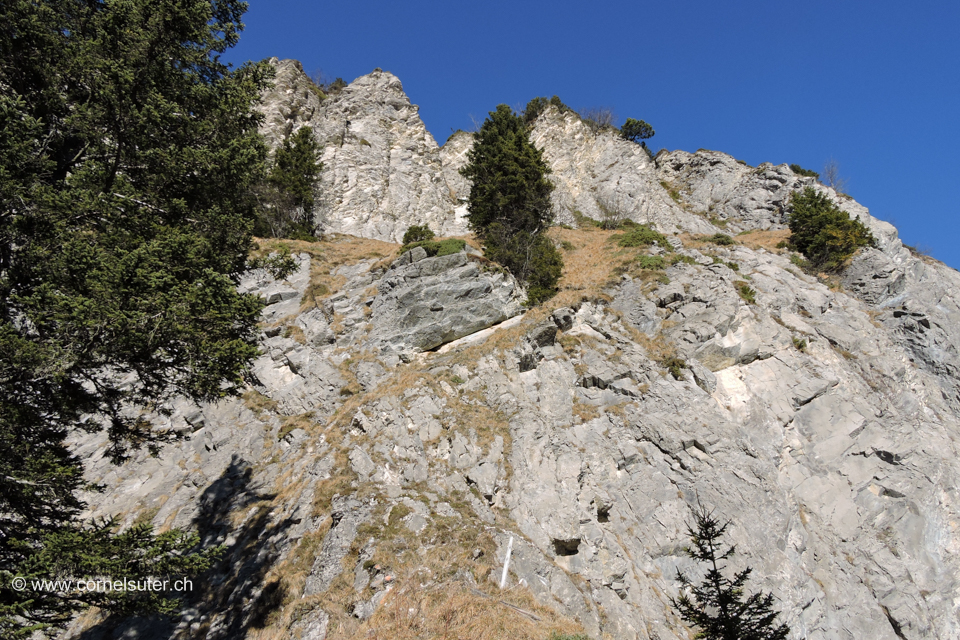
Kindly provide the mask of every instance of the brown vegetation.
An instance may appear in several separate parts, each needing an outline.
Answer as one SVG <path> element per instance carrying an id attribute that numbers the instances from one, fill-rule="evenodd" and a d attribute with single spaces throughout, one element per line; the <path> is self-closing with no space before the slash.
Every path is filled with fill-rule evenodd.
<path id="1" fill-rule="evenodd" d="M 784 250 L 782 245 L 789 240 L 791 233 L 789 229 L 779 229 L 775 230 L 755 230 L 736 235 L 736 240 L 741 244 L 754 250 L 762 248 L 773 253 L 781 254 Z"/>

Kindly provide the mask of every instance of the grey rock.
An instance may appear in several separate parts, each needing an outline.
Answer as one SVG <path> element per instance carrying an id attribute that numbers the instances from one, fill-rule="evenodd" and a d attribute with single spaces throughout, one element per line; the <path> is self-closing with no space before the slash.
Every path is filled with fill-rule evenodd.
<path id="1" fill-rule="evenodd" d="M 372 599 L 356 594 L 355 615 L 368 616 L 387 593 L 384 575 L 362 568 L 384 542 L 375 535 L 356 541 L 361 522 L 379 528 L 368 494 L 410 508 L 400 533 L 438 543 L 431 529 L 441 518 L 495 536 L 496 558 L 474 557 L 501 566 L 510 535 L 515 548 L 508 583 L 580 622 L 591 637 L 676 639 L 689 637 L 671 610 L 677 569 L 699 575 L 684 551 L 691 507 L 701 502 L 731 522 L 728 540 L 738 546 L 729 568 L 754 567 L 749 587 L 771 592 L 797 638 L 958 638 L 955 600 L 960 588 L 955 522 L 960 521 L 960 305 L 960 273 L 902 247 L 893 227 L 871 217 L 865 208 L 782 166 L 748 167 L 719 152 L 661 153 L 655 163 L 629 143 L 590 130 L 572 116 L 550 111 L 537 120 L 532 134 L 555 169 L 557 212 L 596 212 L 617 195 L 628 215 L 667 230 L 716 231 L 709 219 L 724 220 L 728 229 L 784 229 L 783 207 L 792 192 L 809 185 L 822 190 L 871 229 L 879 245 L 854 257 L 838 290 L 796 270 L 785 255 L 738 245 L 708 251 L 739 265 L 739 274 L 672 236 L 669 243 L 696 263 L 668 267 L 669 285 L 623 278 L 590 303 L 550 311 L 547 323 L 517 317 L 503 340 L 469 343 L 443 353 L 413 353 L 519 312 L 523 294 L 512 279 L 484 272 L 464 254 L 433 259 L 414 251 L 381 273 L 370 259 L 337 267 L 339 287 L 321 308 L 299 313 L 310 260 L 283 284 L 261 273 L 242 278 L 241 291 L 259 294 L 274 286 L 297 293 L 266 307 L 261 352 L 249 375 L 258 395 L 197 406 L 178 398 L 145 417 L 160 429 L 181 431 L 185 439 L 167 445 L 158 459 L 138 450 L 120 467 L 103 457 L 110 443 L 104 434 L 75 434 L 69 445 L 86 466 L 85 480 L 105 491 L 82 496 L 89 506 L 84 518 L 116 517 L 124 528 L 146 513 L 156 526 L 198 527 L 205 544 L 226 544 L 229 559 L 212 579 L 224 594 L 226 607 L 195 602 L 175 633 L 224 640 L 262 594 L 256 577 L 283 565 L 330 513 L 315 513 L 316 494 L 334 474 L 356 472 L 358 494 L 347 484 L 333 503 L 334 513 L 296 607 L 307 606 L 342 573 L 350 549 L 361 549 L 348 589 L 376 589 Z M 333 176 L 349 176 L 369 158 L 369 174 L 332 190 L 344 196 L 341 226 L 388 238 L 419 210 L 430 210 L 433 187 L 418 178 L 425 175 L 447 190 L 453 219 L 461 215 L 465 183 L 455 171 L 472 143 L 469 134 L 453 135 L 436 160 L 425 137 L 412 137 L 414 111 L 388 75 L 378 72 L 329 104 L 313 105 L 288 64 L 286 84 L 304 112 L 274 110 L 275 141 L 327 109 L 333 123 L 351 120 L 342 147 L 325 132 Z M 278 635 L 324 637 L 333 613 L 314 608 Z M 424 158 L 397 152 L 404 166 L 385 170 L 386 149 L 400 139 Z M 668 351 L 687 361 L 683 378 L 675 380 L 660 363 Z M 397 130 L 365 145 L 350 138 L 381 127 L 380 116 Z M 126 619 L 117 632 L 164 638 L 160 632 Z M 304 427 L 277 439 L 286 418 L 308 412 Z M 749 278 L 756 304 L 742 301 L 733 283 Z M 284 336 L 290 322 L 304 329 L 305 345 Z M 389 191 L 398 211 L 375 200 Z M 563 349 L 553 343 L 558 329 L 564 333 Z M 678 192 L 677 204 L 659 180 Z"/>
<path id="2" fill-rule="evenodd" d="M 392 351 L 427 350 L 494 325 L 520 313 L 524 296 L 522 290 L 510 275 L 484 272 L 463 253 L 427 258 L 398 266 L 394 264 L 378 283 L 378 294 L 372 306 L 372 339 Z"/>
<path id="3" fill-rule="evenodd" d="M 326 591 L 336 576 L 340 574 L 343 568 L 341 564 L 357 534 L 357 527 L 371 516 L 372 506 L 346 496 L 336 496 L 333 501 L 331 516 L 333 523 L 323 542 L 322 547 L 314 562 L 311 572 L 306 581 L 304 595 L 308 596 Z"/>
<path id="4" fill-rule="evenodd" d="M 344 89 L 320 102 L 315 101 L 308 80 L 297 62 L 271 59 L 279 74 L 276 86 L 263 97 L 261 110 L 268 116 L 261 129 L 273 147 L 301 126 L 310 125 L 323 149 L 322 161 L 324 166 L 317 192 L 319 209 L 318 220 L 325 232 L 345 233 L 384 240 L 399 241 L 410 224 L 425 224 L 441 235 L 457 235 L 467 232 L 465 221 L 454 215 L 454 199 L 444 179 L 439 147 L 419 117 L 417 106 L 411 104 L 396 76 L 378 69 L 353 81 Z"/>
<path id="5" fill-rule="evenodd" d="M 486 462 L 482 462 L 467 472 L 466 477 L 471 483 L 476 485 L 481 494 L 489 500 L 491 500 L 495 492 L 498 472 L 498 466 L 494 463 Z"/>

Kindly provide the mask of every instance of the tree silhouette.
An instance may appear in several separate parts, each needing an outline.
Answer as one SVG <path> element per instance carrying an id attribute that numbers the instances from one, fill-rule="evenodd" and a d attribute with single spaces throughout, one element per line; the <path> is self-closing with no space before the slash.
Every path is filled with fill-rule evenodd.
<path id="1" fill-rule="evenodd" d="M 779 613 L 773 609 L 774 596 L 760 592 L 745 597 L 744 587 L 752 571 L 749 567 L 735 574 L 732 580 L 724 577 L 722 562 L 735 554 L 735 545 L 724 549 L 720 541 L 730 523 L 721 524 L 702 504 L 694 512 L 695 527 L 687 527 L 693 545 L 685 550 L 691 558 L 708 565 L 708 569 L 702 581 L 696 585 L 678 569 L 677 578 L 682 585 L 680 598 L 671 598 L 671 603 L 685 622 L 698 627 L 697 640 L 786 640 L 790 628 L 785 624 L 775 624 Z"/>

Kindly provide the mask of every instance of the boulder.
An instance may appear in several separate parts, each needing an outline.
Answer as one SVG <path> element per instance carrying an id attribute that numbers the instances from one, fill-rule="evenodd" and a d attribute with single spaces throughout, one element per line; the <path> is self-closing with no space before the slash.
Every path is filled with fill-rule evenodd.
<path id="1" fill-rule="evenodd" d="M 401 256 L 384 275 L 378 284 L 378 294 L 372 305 L 372 341 L 383 349 L 395 352 L 425 351 L 499 323 L 520 313 L 525 295 L 513 276 L 500 272 L 484 271 L 463 252 L 455 254 L 412 261 Z"/>

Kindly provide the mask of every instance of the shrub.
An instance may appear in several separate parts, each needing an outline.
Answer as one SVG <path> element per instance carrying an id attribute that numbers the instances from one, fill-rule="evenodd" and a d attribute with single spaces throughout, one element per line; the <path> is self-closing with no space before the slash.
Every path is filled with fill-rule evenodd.
<path id="1" fill-rule="evenodd" d="M 807 344 L 806 340 L 798 337 L 793 337 L 792 339 L 794 347 L 798 350 L 802 352 L 806 351 Z"/>
<path id="2" fill-rule="evenodd" d="M 618 197 L 615 203 L 602 198 L 597 200 L 596 203 L 602 214 L 602 218 L 598 226 L 605 230 L 609 230 L 618 229 L 624 227 L 624 223 L 629 219 L 626 212 L 620 204 Z"/>
<path id="3" fill-rule="evenodd" d="M 675 380 L 679 380 L 683 379 L 683 369 L 687 367 L 686 361 L 676 356 L 669 356 L 660 361 L 660 364 L 665 367 Z"/>
<path id="4" fill-rule="evenodd" d="M 466 244 L 464 240 L 458 239 L 445 239 L 447 240 L 437 241 L 428 240 L 410 243 L 403 246 L 400 250 L 401 255 L 416 247 L 423 247 L 429 257 L 443 256 L 458 253 L 464 250 Z"/>
<path id="5" fill-rule="evenodd" d="M 756 291 L 751 288 L 747 282 L 743 281 L 738 281 L 734 283 L 740 297 L 749 304 L 756 304 L 755 294 L 756 296 Z"/>
<path id="6" fill-rule="evenodd" d="M 665 236 L 646 225 L 636 225 L 627 232 L 614 236 L 619 246 L 624 247 L 634 247 L 647 246 L 655 244 L 667 250 L 672 250 L 672 245 L 670 245 Z"/>
<path id="7" fill-rule="evenodd" d="M 435 236 L 434 232 L 426 225 L 413 225 L 408 228 L 403 237 L 402 242 L 405 245 L 418 242 L 433 240 Z"/>
<path id="8" fill-rule="evenodd" d="M 703 239 L 705 240 L 703 241 L 722 246 L 726 246 L 736 244 L 736 242 L 731 236 L 722 233 L 718 233 Z"/>
<path id="9" fill-rule="evenodd" d="M 562 258 L 551 240 L 543 235 L 539 235 L 529 244 L 529 270 L 526 279 L 528 287 L 528 305 L 538 304 L 554 296 L 558 290 L 558 283 L 562 274 L 563 264 Z"/>
<path id="10" fill-rule="evenodd" d="M 572 216 L 578 228 L 582 229 L 587 227 L 602 228 L 604 223 L 587 216 L 580 211 L 576 209 L 572 211 Z"/>
<path id="11" fill-rule="evenodd" d="M 257 235 L 288 238 L 313 242 L 316 228 L 313 218 L 315 200 L 314 190 L 323 166 L 319 161 L 321 149 L 310 126 L 304 126 L 286 140 L 277 148 L 269 174 L 264 182 L 255 191 L 259 204 L 259 214 L 254 230 Z"/>
<path id="12" fill-rule="evenodd" d="M 593 131 L 597 132 L 605 130 L 615 130 L 614 122 L 617 118 L 610 107 L 590 107 L 579 110 L 578 114 L 584 124 Z"/>
<path id="13" fill-rule="evenodd" d="M 562 102 L 558 96 L 554 95 L 553 98 L 537 97 L 528 102 L 524 110 L 522 115 L 524 123 L 528 125 L 532 124 L 547 107 L 554 106 L 558 108 L 561 113 L 575 113 L 574 110 Z"/>
<path id="14" fill-rule="evenodd" d="M 671 198 L 678 204 L 682 204 L 679 190 L 666 181 L 660 181 L 660 185 L 666 190 Z"/>
<path id="15" fill-rule="evenodd" d="M 697 261 L 693 257 L 685 255 L 677 254 L 672 256 L 670 260 L 671 264 L 685 263 L 692 265 L 696 265 Z"/>
<path id="16" fill-rule="evenodd" d="M 659 256 L 642 255 L 637 258 L 636 262 L 640 269 L 651 270 L 661 270 L 665 268 L 666 263 L 663 257 Z"/>
<path id="17" fill-rule="evenodd" d="M 795 164 L 790 164 L 789 168 L 797 175 L 819 179 L 820 175 L 819 173 L 811 170 L 805 169 L 799 165 Z"/>
<path id="18" fill-rule="evenodd" d="M 875 246 L 876 242 L 869 230 L 861 221 L 852 219 L 825 195 L 808 186 L 802 193 L 795 193 L 790 200 L 789 226 L 791 231 L 790 243 L 793 248 L 803 254 L 809 262 L 809 268 L 818 271 L 840 271 L 858 249 L 865 246 Z"/>

